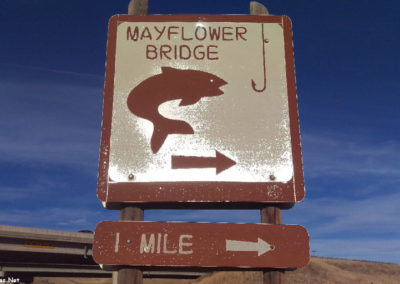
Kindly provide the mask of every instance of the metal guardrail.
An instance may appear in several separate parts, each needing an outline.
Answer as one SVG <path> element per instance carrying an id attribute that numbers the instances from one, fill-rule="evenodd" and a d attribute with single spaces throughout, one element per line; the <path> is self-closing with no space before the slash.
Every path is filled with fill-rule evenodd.
<path id="1" fill-rule="evenodd" d="M 93 241 L 93 235 L 85 233 L 69 232 L 20 227 L 0 225 L 0 250 L 3 251 L 29 252 L 40 253 L 53 253 L 75 255 L 80 255 L 86 259 L 92 253 L 91 249 Z"/>
<path id="2" fill-rule="evenodd" d="M 22 282 L 29 283 L 33 282 L 33 277 L 88 277 L 111 278 L 113 272 L 102 270 L 98 264 L 93 261 L 92 254 L 93 234 L 74 232 L 70 232 L 51 230 L 0 225 L 0 278 L 15 277 L 19 277 Z M 142 276 L 147 277 L 170 278 L 196 278 L 205 274 L 201 272 L 150 271 L 144 271 Z"/>
<path id="3" fill-rule="evenodd" d="M 93 261 L 92 252 L 93 235 L 85 233 L 50 230 L 0 225 L 0 277 L 20 277 L 27 283 L 33 281 L 33 276 L 42 276 L 101 277 L 111 277 L 111 272 L 101 270 L 99 266 Z"/>

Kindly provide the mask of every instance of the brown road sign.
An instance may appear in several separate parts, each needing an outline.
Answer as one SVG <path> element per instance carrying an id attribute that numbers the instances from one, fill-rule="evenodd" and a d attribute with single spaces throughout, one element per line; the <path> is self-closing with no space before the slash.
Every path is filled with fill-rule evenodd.
<path id="1" fill-rule="evenodd" d="M 296 225 L 242 224 L 212 223 L 172 223 L 121 221 L 116 222 L 107 221 L 99 224 L 95 231 L 93 249 L 93 256 L 96 262 L 103 265 L 153 266 L 166 267 L 172 266 L 181 267 L 215 267 L 238 268 L 297 268 L 305 266 L 309 261 L 309 245 L 308 234 L 303 227 Z"/>
<path id="2" fill-rule="evenodd" d="M 204 202 L 297 202 L 303 199 L 304 191 L 293 55 L 291 22 L 286 16 L 206 15 L 160 15 L 146 16 L 116 15 L 110 21 L 109 28 L 104 102 L 98 185 L 98 198 L 105 203 L 131 202 L 135 203 Z"/>

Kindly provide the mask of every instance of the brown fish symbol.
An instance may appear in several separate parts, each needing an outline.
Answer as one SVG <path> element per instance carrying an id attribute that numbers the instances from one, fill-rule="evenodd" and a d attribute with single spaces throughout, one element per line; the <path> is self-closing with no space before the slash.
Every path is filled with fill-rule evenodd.
<path id="1" fill-rule="evenodd" d="M 169 119 L 161 115 L 158 110 L 159 106 L 168 101 L 181 99 L 179 106 L 186 106 L 195 104 L 203 97 L 221 96 L 224 93 L 219 88 L 227 83 L 222 79 L 212 74 L 202 71 L 186 69 L 186 70 L 167 67 L 162 67 L 162 73 L 155 75 L 144 80 L 131 91 L 127 100 L 127 104 L 130 111 L 138 117 L 146 119 L 153 123 L 154 128 L 151 140 L 151 148 L 153 153 L 157 153 L 165 141 L 168 135 L 173 134 L 194 134 L 193 128 L 185 121 Z"/>

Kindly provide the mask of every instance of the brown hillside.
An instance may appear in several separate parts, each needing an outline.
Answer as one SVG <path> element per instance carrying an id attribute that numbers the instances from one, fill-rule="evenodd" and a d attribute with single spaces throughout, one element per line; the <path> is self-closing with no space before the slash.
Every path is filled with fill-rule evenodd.
<path id="1" fill-rule="evenodd" d="M 400 284 L 400 266 L 395 264 L 361 261 L 313 257 L 309 265 L 304 268 L 295 271 L 285 272 L 284 279 L 286 284 L 306 283 L 319 284 L 317 283 L 332 284 L 355 283 L 364 284 Z M 217 272 L 200 278 L 195 280 L 180 280 L 170 279 L 166 280 L 156 279 L 145 279 L 143 284 L 219 284 L 223 283 L 238 284 L 262 283 L 262 274 L 259 272 Z M 33 283 L 38 284 L 112 284 L 111 279 L 93 279 L 71 278 L 67 279 L 53 278 L 37 278 Z"/>
<path id="2" fill-rule="evenodd" d="M 396 264 L 348 260 L 324 258 L 312 258 L 310 264 L 304 268 L 291 272 L 285 273 L 285 277 L 286 283 L 313 283 L 340 284 L 344 283 L 377 284 L 400 284 L 400 266 Z"/>

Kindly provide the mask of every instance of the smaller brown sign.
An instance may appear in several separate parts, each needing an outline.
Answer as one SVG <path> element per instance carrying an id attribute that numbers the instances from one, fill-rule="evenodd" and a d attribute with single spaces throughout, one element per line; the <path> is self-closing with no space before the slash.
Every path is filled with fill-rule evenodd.
<path id="1" fill-rule="evenodd" d="M 309 241 L 307 231 L 303 227 L 296 225 L 244 224 L 210 223 L 170 223 L 123 221 L 115 222 L 108 221 L 99 223 L 95 231 L 93 249 L 93 257 L 96 262 L 103 265 L 153 266 L 166 267 L 172 266 L 179 267 L 215 267 L 238 268 L 297 268 L 305 266 L 309 261 Z"/>

